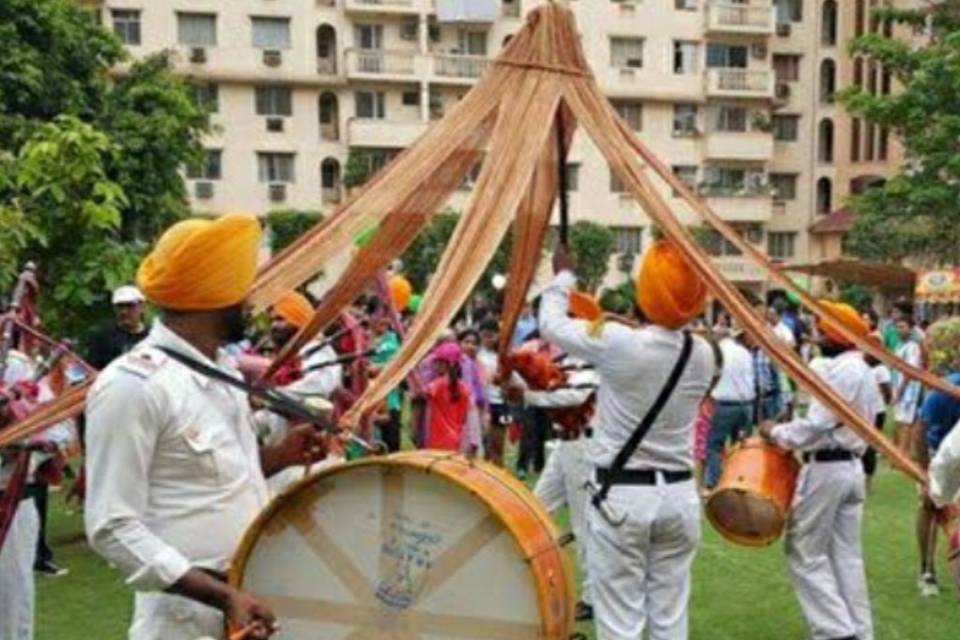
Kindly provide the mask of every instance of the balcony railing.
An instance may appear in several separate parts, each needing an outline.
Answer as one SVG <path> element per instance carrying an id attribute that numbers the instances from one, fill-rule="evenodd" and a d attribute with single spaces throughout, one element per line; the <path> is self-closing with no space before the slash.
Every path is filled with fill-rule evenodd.
<path id="1" fill-rule="evenodd" d="M 709 6 L 707 22 L 708 30 L 722 31 L 773 34 L 775 26 L 775 17 L 773 5 L 745 4 L 738 4 L 727 2 L 714 2 Z"/>
<path id="2" fill-rule="evenodd" d="M 354 74 L 389 75 L 414 75 L 415 65 L 415 52 L 356 49 L 349 49 L 346 56 L 349 73 Z"/>
<path id="3" fill-rule="evenodd" d="M 391 8 L 395 7 L 400 8 L 412 7 L 414 3 L 414 0 L 347 0 L 347 7 L 354 6 L 374 8 L 382 7 Z"/>
<path id="4" fill-rule="evenodd" d="M 772 193 L 772 189 L 769 183 L 757 181 L 738 183 L 704 182 L 700 183 L 697 188 L 698 194 L 705 197 L 732 198 L 747 198 L 770 197 Z"/>
<path id="5" fill-rule="evenodd" d="M 323 57 L 321 58 L 317 58 L 317 73 L 323 75 L 334 75 L 337 73 L 336 62 L 336 58 L 332 57 Z"/>
<path id="6" fill-rule="evenodd" d="M 490 66 L 491 62 L 488 58 L 474 56 L 452 55 L 435 55 L 435 72 L 436 76 L 455 78 L 476 79 L 480 78 Z"/>
<path id="7" fill-rule="evenodd" d="M 707 74 L 707 94 L 714 95 L 744 97 L 757 97 L 772 98 L 774 93 L 774 76 L 771 70 L 753 70 L 734 68 L 710 68 Z"/>

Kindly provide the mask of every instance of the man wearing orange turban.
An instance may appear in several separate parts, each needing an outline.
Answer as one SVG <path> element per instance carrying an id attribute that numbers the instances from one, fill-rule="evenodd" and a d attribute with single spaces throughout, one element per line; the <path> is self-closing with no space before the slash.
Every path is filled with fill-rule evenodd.
<path id="1" fill-rule="evenodd" d="M 779 446 L 800 451 L 804 462 L 790 515 L 785 546 L 790 574 L 798 600 L 814 638 L 850 638 L 873 640 L 873 625 L 860 541 L 865 489 L 865 473 L 860 459 L 867 449 L 866 443 L 817 400 L 813 399 L 806 416 L 782 424 L 762 423 L 759 432 Z M 870 330 L 859 313 L 849 305 L 823 301 L 823 305 L 830 315 L 830 320 L 820 319 L 823 358 L 810 365 L 835 392 L 867 421 L 873 423 L 878 406 L 884 406 L 880 390 L 872 371 L 862 355 L 840 332 L 837 325 L 842 325 L 859 337 L 865 338 Z"/>
<path id="2" fill-rule="evenodd" d="M 252 625 L 252 638 L 267 638 L 275 629 L 275 616 L 265 604 L 215 578 L 226 571 L 240 537 L 268 500 L 265 477 L 285 468 L 322 458 L 323 446 L 312 426 L 292 430 L 279 446 L 258 447 L 248 397 L 190 367 L 169 353 L 238 376 L 220 349 L 243 336 L 245 300 L 255 277 L 261 225 L 252 215 L 228 215 L 215 220 L 188 220 L 174 225 L 161 237 L 139 268 L 138 283 L 146 298 L 160 308 L 161 317 L 141 344 L 106 367 L 98 377 L 87 401 L 86 464 L 88 478 L 85 520 L 87 535 L 94 549 L 122 570 L 136 592 L 131 640 L 194 640 L 200 636 L 223 638 L 224 616 L 235 626 Z"/>
<path id="3" fill-rule="evenodd" d="M 693 425 L 701 399 L 705 396 L 716 367 L 713 350 L 706 341 L 679 330 L 701 313 L 707 296 L 704 284 L 676 248 L 667 243 L 657 243 L 647 252 L 637 284 L 637 303 L 650 325 L 638 329 L 610 322 L 601 325 L 569 316 L 569 295 L 577 282 L 571 263 L 562 244 L 554 258 L 555 279 L 542 293 L 539 322 L 542 338 L 595 366 L 598 376 L 596 429 L 588 446 L 593 487 L 610 482 L 609 493 L 599 507 L 587 506 L 586 557 L 599 638 L 622 640 L 644 637 L 647 622 L 651 639 L 687 638 L 691 564 L 700 540 L 700 504 L 693 476 Z M 678 381 L 642 441 L 622 470 L 612 469 L 615 459 L 650 411 L 675 367 L 680 371 Z M 657 575 L 657 588 L 651 588 L 650 574 Z M 681 358 L 689 347 L 688 360 Z"/>

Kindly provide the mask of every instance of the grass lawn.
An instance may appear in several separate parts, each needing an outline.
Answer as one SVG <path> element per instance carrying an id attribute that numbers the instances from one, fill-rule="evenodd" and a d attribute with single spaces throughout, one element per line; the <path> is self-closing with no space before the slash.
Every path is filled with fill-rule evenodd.
<path id="1" fill-rule="evenodd" d="M 780 544 L 760 551 L 737 548 L 725 542 L 704 522 L 704 541 L 694 569 L 695 585 L 692 604 L 692 638 L 716 640 L 806 640 L 805 628 L 788 581 Z M 917 595 L 915 549 L 912 531 L 916 493 L 912 484 L 883 465 L 868 503 L 865 530 L 865 545 L 877 640 L 954 640 L 960 631 L 960 603 L 950 587 L 937 599 L 923 600 Z M 59 562 L 70 568 L 70 575 L 56 579 L 38 578 L 37 640 L 124 639 L 131 608 L 131 595 L 115 572 L 88 550 L 82 536 L 82 515 L 66 511 L 58 494 L 51 501 L 50 539 Z M 947 576 L 944 566 L 939 574 Z"/>

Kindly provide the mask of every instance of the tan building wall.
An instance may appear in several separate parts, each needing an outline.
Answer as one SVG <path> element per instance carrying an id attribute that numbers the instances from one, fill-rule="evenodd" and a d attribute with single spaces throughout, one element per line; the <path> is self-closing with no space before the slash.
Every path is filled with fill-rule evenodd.
<path id="1" fill-rule="evenodd" d="M 206 141 L 208 148 L 220 151 L 220 177 L 190 181 L 194 208 L 199 211 L 249 210 L 261 214 L 276 208 L 326 209 L 343 198 L 342 174 L 350 149 L 396 150 L 411 143 L 467 91 L 508 37 L 522 26 L 521 16 L 543 2 L 536 0 L 505 1 L 494 21 L 475 24 L 437 24 L 432 0 L 320 0 L 282 3 L 258 0 L 105 0 L 101 5 L 102 20 L 128 34 L 132 15 L 139 19 L 140 44 L 129 44 L 134 56 L 171 48 L 178 52 L 177 71 L 197 81 L 217 84 L 219 108 L 212 118 L 220 130 Z M 849 126 L 837 107 L 817 101 L 818 61 L 827 54 L 837 57 L 844 80 L 851 75 L 843 41 L 827 52 L 821 45 L 821 0 L 800 0 L 801 14 L 789 10 L 791 0 L 751 0 L 744 4 L 713 0 L 634 1 L 572 0 L 587 56 L 603 89 L 629 116 L 641 139 L 673 167 L 686 167 L 690 179 L 724 218 L 744 225 L 744 232 L 763 249 L 771 245 L 786 262 L 812 259 L 808 229 L 816 217 L 816 179 L 830 176 L 833 202 L 839 202 L 855 170 L 846 166 L 843 140 Z M 589 219 L 616 228 L 621 249 L 636 254 L 649 239 L 649 221 L 632 199 L 615 191 L 608 167 L 595 147 L 578 134 L 569 161 L 580 166 L 570 198 L 573 219 Z M 205 46 L 181 43 L 178 12 L 215 14 L 216 39 Z M 730 278 L 761 295 L 765 290 L 763 273 L 738 256 L 720 255 L 716 262 Z M 255 93 L 258 85 L 290 88 L 290 115 L 257 115 Z M 253 20 L 267 17 L 288 19 L 288 37 L 280 46 L 256 46 Z M 835 118 L 837 145 L 833 164 L 816 161 L 817 121 L 824 116 Z M 799 115 L 795 141 L 777 141 L 768 123 L 778 114 Z M 293 171 L 265 175 L 258 153 L 292 154 Z M 800 55 L 797 79 L 776 79 L 773 55 Z M 769 174 L 796 175 L 795 186 L 773 198 Z M 677 104 L 697 109 L 685 131 L 677 131 Z M 690 211 L 662 184 L 665 196 L 685 222 L 695 222 Z M 840 23 L 846 35 L 849 1 L 843 0 Z M 456 193 L 450 205 L 462 209 L 468 192 Z M 613 269 L 609 282 L 624 278 Z"/>

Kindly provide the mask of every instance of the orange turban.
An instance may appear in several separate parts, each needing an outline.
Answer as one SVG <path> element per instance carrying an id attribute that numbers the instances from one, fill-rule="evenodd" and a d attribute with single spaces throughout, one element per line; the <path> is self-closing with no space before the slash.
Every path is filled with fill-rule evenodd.
<path id="1" fill-rule="evenodd" d="M 650 247 L 645 256 L 636 283 L 635 292 L 637 304 L 650 322 L 671 329 L 679 329 L 702 313 L 706 303 L 707 291 L 705 284 L 674 245 L 666 240 L 660 240 Z"/>
<path id="2" fill-rule="evenodd" d="M 173 225 L 159 239 L 151 252 L 140 265 L 137 276 L 138 286 L 149 300 L 162 307 L 185 311 L 208 310 L 230 307 L 241 302 L 246 298 L 255 278 L 261 233 L 260 224 L 254 216 L 243 214 L 229 214 L 214 220 L 190 219 Z"/>
<path id="3" fill-rule="evenodd" d="M 821 301 L 821 305 L 829 312 L 832 318 L 861 338 L 865 338 L 869 333 L 869 326 L 858 311 L 848 304 L 825 301 Z M 821 318 L 818 324 L 820 331 L 835 342 L 844 345 L 851 345 L 850 341 L 843 337 L 837 329 Z"/>
<path id="4" fill-rule="evenodd" d="M 306 325 L 313 316 L 314 309 L 306 297 L 298 292 L 294 291 L 289 291 L 280 297 L 273 306 L 273 311 L 288 323 L 299 329 Z"/>

